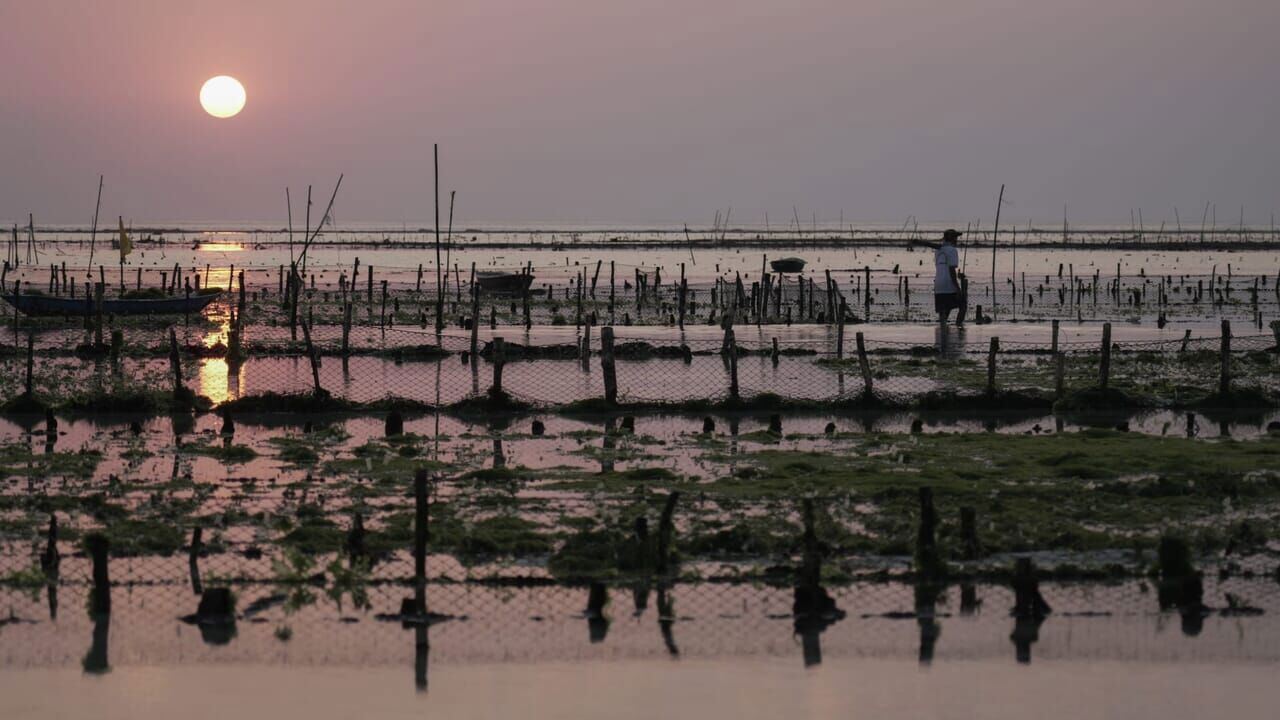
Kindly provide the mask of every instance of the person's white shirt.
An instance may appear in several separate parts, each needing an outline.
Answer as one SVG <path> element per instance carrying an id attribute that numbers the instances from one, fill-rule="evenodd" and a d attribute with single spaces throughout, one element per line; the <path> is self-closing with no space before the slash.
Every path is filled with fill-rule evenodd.
<path id="1" fill-rule="evenodd" d="M 934 250 L 935 260 L 935 280 L 934 284 L 935 294 L 959 293 L 959 288 L 951 277 L 950 268 L 958 267 L 959 257 L 957 246 L 944 244 Z"/>

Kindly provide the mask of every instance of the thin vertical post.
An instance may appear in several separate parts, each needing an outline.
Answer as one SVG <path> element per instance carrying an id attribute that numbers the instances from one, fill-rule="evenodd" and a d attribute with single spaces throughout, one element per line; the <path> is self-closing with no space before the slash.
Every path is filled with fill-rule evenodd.
<path id="1" fill-rule="evenodd" d="M 1220 369 L 1219 393 L 1224 396 L 1229 395 L 1231 388 L 1231 366 L 1230 362 L 1231 344 L 1230 320 L 1222 319 L 1221 324 Z"/>
<path id="2" fill-rule="evenodd" d="M 864 385 L 864 395 L 871 396 L 873 389 L 873 380 L 868 357 L 865 345 L 864 334 L 858 331 L 855 335 L 856 350 L 860 369 Z"/>
<path id="3" fill-rule="evenodd" d="M 617 405 L 617 384 L 614 351 L 614 327 L 606 326 L 601 329 L 601 366 L 604 384 L 605 402 L 610 405 Z"/>
<path id="4" fill-rule="evenodd" d="M 1106 390 L 1109 384 L 1109 380 L 1111 359 L 1111 323 L 1108 322 L 1103 324 L 1100 366 L 1100 378 L 1099 385 L 1102 390 Z"/>
<path id="5" fill-rule="evenodd" d="M 986 394 L 989 396 L 994 396 L 996 391 L 996 370 L 997 364 L 996 360 L 999 349 L 999 341 L 998 337 L 992 337 L 990 340 L 987 364 L 987 375 Z"/>

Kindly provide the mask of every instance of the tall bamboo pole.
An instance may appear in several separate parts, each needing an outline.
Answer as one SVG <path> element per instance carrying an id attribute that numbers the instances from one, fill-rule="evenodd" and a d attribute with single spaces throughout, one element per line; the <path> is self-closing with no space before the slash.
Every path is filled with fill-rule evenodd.
<path id="1" fill-rule="evenodd" d="M 992 239 L 991 297 L 991 306 L 992 316 L 994 317 L 996 313 L 996 294 L 997 290 L 996 281 L 996 259 L 998 232 L 1001 207 L 1003 203 L 1003 194 L 1006 186 L 1002 184 L 999 195 L 997 206 L 996 216 Z"/>
<path id="2" fill-rule="evenodd" d="M 440 232 L 439 203 L 439 181 L 438 144 L 433 144 L 434 181 L 435 231 L 435 244 L 437 284 L 437 309 L 435 326 L 436 332 L 443 331 L 444 296 L 443 282 L 441 272 Z"/>
<path id="3" fill-rule="evenodd" d="M 92 278 L 93 255 L 96 242 L 96 230 L 100 207 L 101 194 L 103 186 L 103 176 L 100 174 L 100 179 L 91 232 L 91 248 L 87 270 L 87 277 Z M 16 246 L 15 248 L 15 259 L 16 257 Z"/>

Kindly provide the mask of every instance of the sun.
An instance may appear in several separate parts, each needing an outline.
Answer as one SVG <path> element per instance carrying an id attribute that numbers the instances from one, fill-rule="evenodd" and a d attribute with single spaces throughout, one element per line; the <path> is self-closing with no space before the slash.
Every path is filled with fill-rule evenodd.
<path id="1" fill-rule="evenodd" d="M 204 110 L 212 116 L 219 118 L 229 118 L 239 113 L 244 106 L 246 98 L 245 89 L 239 81 L 232 77 L 224 75 L 220 75 L 209 79 L 203 85 L 199 94 L 200 103 Z"/>

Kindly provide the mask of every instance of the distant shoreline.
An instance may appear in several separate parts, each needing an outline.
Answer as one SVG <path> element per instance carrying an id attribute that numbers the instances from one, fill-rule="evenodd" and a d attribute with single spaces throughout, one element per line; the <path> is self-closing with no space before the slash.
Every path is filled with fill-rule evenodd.
<path id="1" fill-rule="evenodd" d="M 623 249 L 828 248 L 870 248 L 903 247 L 913 239 L 929 239 L 930 235 L 870 235 L 852 238 L 827 235 L 797 237 L 792 233 L 757 233 L 734 235 L 732 231 L 718 237 L 699 237 L 664 231 L 589 232 L 540 230 L 526 231 L 489 231 L 470 229 L 455 232 L 452 241 L 441 238 L 440 247 L 487 249 Z M 1205 232 L 1203 241 L 1198 233 L 1137 237 L 1098 231 L 1080 231 L 1064 240 L 1059 233 L 1018 231 L 1001 232 L 996 247 L 1072 250 L 1151 250 L 1174 251 L 1280 250 L 1280 237 L 1267 233 L 1229 231 Z M 175 228 L 132 228 L 137 246 L 168 246 L 217 242 L 216 235 L 257 235 L 266 237 L 236 240 L 264 247 L 288 246 L 287 231 L 238 229 L 198 230 Z M 435 237 L 407 239 L 408 235 L 433 235 L 422 231 L 326 230 L 327 237 L 316 238 L 312 247 L 435 248 Z M 89 240 L 90 229 L 43 230 L 36 228 L 38 242 L 77 244 Z M 963 242 L 967 248 L 991 248 L 990 232 L 975 232 L 977 238 Z M 115 230 L 98 230 L 99 240 L 109 244 Z M 294 244 L 299 244 L 301 232 L 295 232 Z M 50 233 L 64 236 L 50 239 Z"/>

